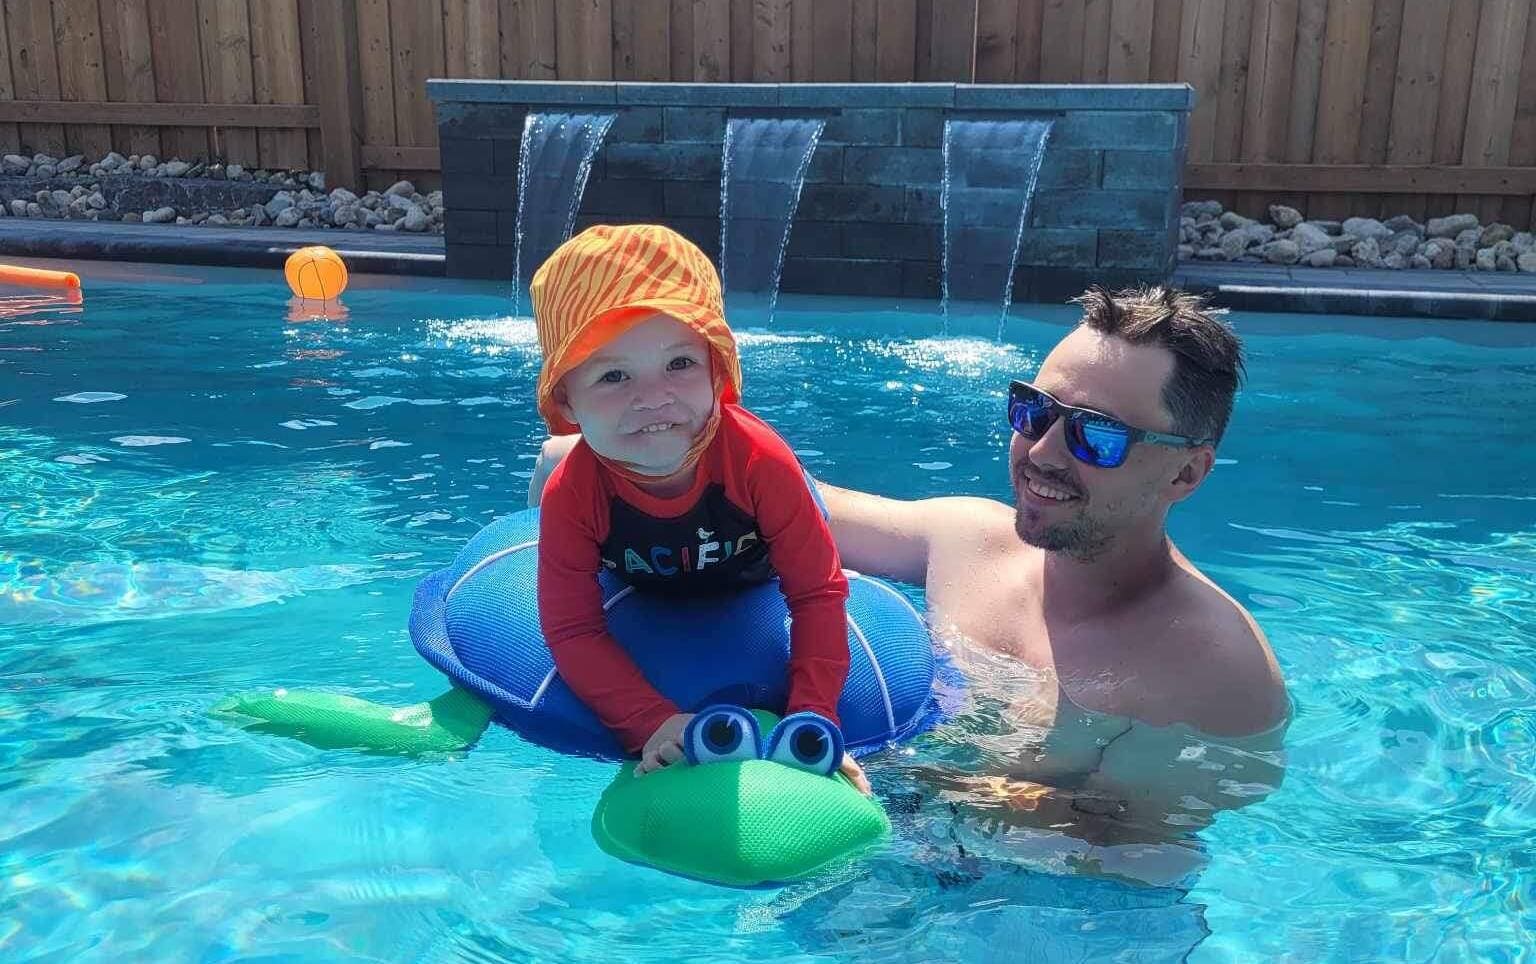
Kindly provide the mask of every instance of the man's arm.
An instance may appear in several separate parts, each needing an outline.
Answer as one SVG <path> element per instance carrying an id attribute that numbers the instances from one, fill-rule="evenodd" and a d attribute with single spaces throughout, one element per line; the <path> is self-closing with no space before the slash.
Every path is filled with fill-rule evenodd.
<path id="1" fill-rule="evenodd" d="M 854 570 L 921 586 L 925 584 L 931 543 L 932 522 L 936 515 L 935 504 L 943 500 L 901 501 L 818 482 L 817 487 L 828 509 L 828 522 L 844 565 Z"/>
<path id="2" fill-rule="evenodd" d="M 580 440 L 581 435 L 552 436 L 543 443 L 530 480 L 528 495 L 528 506 L 532 508 L 540 505 L 545 486 L 554 469 L 570 452 Z"/>

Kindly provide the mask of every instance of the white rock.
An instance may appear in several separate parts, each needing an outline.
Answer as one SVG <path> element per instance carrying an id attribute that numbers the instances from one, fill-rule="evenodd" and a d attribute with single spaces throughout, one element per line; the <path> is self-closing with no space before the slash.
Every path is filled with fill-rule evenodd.
<path id="1" fill-rule="evenodd" d="M 76 154 L 60 161 L 56 167 L 57 172 L 61 174 L 71 173 L 77 171 L 84 163 L 84 156 Z"/>
<path id="2" fill-rule="evenodd" d="M 172 177 L 180 177 L 186 174 L 192 165 L 184 161 L 178 160 L 174 160 L 164 164 L 162 169 L 165 176 Z"/>
<path id="3" fill-rule="evenodd" d="M 143 221 L 146 223 L 169 223 L 178 219 L 174 208 L 167 206 L 143 213 Z"/>
<path id="4" fill-rule="evenodd" d="M 410 201 L 408 197 L 398 194 L 388 194 L 386 198 L 387 205 L 389 210 L 403 213 L 415 208 L 415 205 Z"/>
<path id="5" fill-rule="evenodd" d="M 301 212 L 296 208 L 291 206 L 283 209 L 276 214 L 273 222 L 274 226 L 281 228 L 295 226 L 303 219 Z"/>
<path id="6" fill-rule="evenodd" d="M 1302 259 L 1305 264 L 1312 267 L 1333 267 L 1339 255 L 1331 246 L 1312 251 Z"/>
<path id="7" fill-rule="evenodd" d="M 1298 246 L 1293 240 L 1281 239 L 1272 241 L 1265 245 L 1262 250 L 1264 259 L 1270 263 L 1287 265 L 1296 263 L 1300 258 L 1300 251 Z"/>
<path id="8" fill-rule="evenodd" d="M 1303 256 L 1324 248 L 1331 249 L 1332 240 L 1326 232 L 1316 225 L 1309 222 L 1304 222 L 1295 226 L 1291 232 L 1291 239 L 1296 242 Z"/>
<path id="9" fill-rule="evenodd" d="M 281 213 L 294 207 L 295 203 L 291 195 L 286 192 L 279 192 L 270 199 L 264 206 L 266 213 L 271 217 L 275 218 Z"/>
<path id="10" fill-rule="evenodd" d="M 1381 256 L 1379 246 L 1374 237 L 1368 237 L 1355 243 L 1350 250 L 1350 255 L 1356 263 L 1369 267 L 1378 267 L 1381 263 Z"/>
<path id="11" fill-rule="evenodd" d="M 1492 271 L 1496 270 L 1496 261 L 1493 249 L 1491 247 L 1477 250 L 1474 263 L 1477 270 L 1482 271 Z"/>
<path id="12" fill-rule="evenodd" d="M 3 168 L 3 173 L 9 175 L 25 175 L 30 169 L 32 165 L 30 159 L 14 154 L 6 154 L 0 161 L 0 168 Z"/>
<path id="13" fill-rule="evenodd" d="M 90 207 L 97 210 L 104 210 L 108 205 L 107 199 L 100 191 L 96 191 L 88 196 L 87 200 Z"/>
<path id="14" fill-rule="evenodd" d="M 333 205 L 354 204 L 358 201 L 357 195 L 345 188 L 338 187 L 330 192 L 329 199 Z"/>
<path id="15" fill-rule="evenodd" d="M 232 180 L 241 179 L 246 172 L 242 165 L 235 163 L 231 163 L 226 166 L 225 170 L 226 178 Z"/>
<path id="16" fill-rule="evenodd" d="M 1342 226 L 1343 233 L 1353 235 L 1358 238 L 1380 240 L 1390 236 L 1393 232 L 1377 219 L 1356 217 L 1346 219 Z"/>
<path id="17" fill-rule="evenodd" d="M 1283 229 L 1291 229 L 1303 222 L 1303 215 L 1297 210 L 1288 206 L 1276 204 L 1269 206 L 1268 211 L 1270 219 L 1274 224 Z"/>
<path id="18" fill-rule="evenodd" d="M 316 171 L 310 173 L 307 178 L 308 186 L 315 190 L 323 192 L 326 188 L 325 176 L 323 172 Z"/>
<path id="19" fill-rule="evenodd" d="M 1479 223 L 1477 217 L 1471 214 L 1457 214 L 1446 217 L 1430 219 L 1427 225 L 1427 232 L 1430 237 L 1454 237 L 1469 229 L 1478 229 Z"/>
<path id="20" fill-rule="evenodd" d="M 30 218 L 36 218 L 41 217 L 43 213 L 40 205 L 35 202 L 27 202 L 26 209 L 26 216 Z"/>
<path id="21" fill-rule="evenodd" d="M 397 225 L 393 223 L 380 223 L 374 227 L 374 230 L 379 231 L 397 231 Z"/>
<path id="22" fill-rule="evenodd" d="M 38 164 L 32 173 L 36 176 L 46 178 L 55 176 L 56 170 L 53 164 L 50 163 L 46 164 Z"/>
<path id="23" fill-rule="evenodd" d="M 1523 253 L 1518 257 L 1517 263 L 1518 270 L 1524 273 L 1536 273 L 1536 251 L 1528 251 Z"/>
<path id="24" fill-rule="evenodd" d="M 1477 243 L 1479 247 L 1489 247 L 1497 244 L 1502 241 L 1506 241 L 1514 237 L 1515 231 L 1511 226 L 1501 223 L 1495 223 L 1487 226 L 1482 229 Z"/>
<path id="25" fill-rule="evenodd" d="M 1514 257 L 1502 254 L 1495 255 L 1496 269 L 1501 272 L 1513 272 L 1518 271 L 1518 265 L 1517 261 Z"/>
<path id="26" fill-rule="evenodd" d="M 386 195 L 401 196 L 407 199 L 416 192 L 413 183 L 404 179 L 393 184 L 384 192 Z"/>
<path id="27" fill-rule="evenodd" d="M 11 214 L 17 217 L 23 217 L 27 216 L 28 202 L 24 199 L 14 199 L 9 202 L 9 207 Z"/>
<path id="28" fill-rule="evenodd" d="M 1408 261 L 1402 254 L 1395 252 L 1391 252 L 1381 259 L 1382 266 L 1394 270 L 1401 270 L 1407 267 Z"/>
<path id="29" fill-rule="evenodd" d="M 426 230 L 428 226 L 428 218 L 425 212 L 414 206 L 402 219 L 399 223 L 400 230 L 411 232 L 421 232 Z"/>
<path id="30" fill-rule="evenodd" d="M 229 224 L 229 219 L 221 214 L 216 213 L 209 216 L 204 223 L 208 225 L 216 225 L 220 226 Z"/>
<path id="31" fill-rule="evenodd" d="M 33 157 L 33 163 L 37 165 L 56 165 L 58 159 L 46 153 L 36 153 Z"/>
<path id="32" fill-rule="evenodd" d="M 153 170 L 158 166 L 158 162 L 154 155 L 145 154 L 140 157 L 138 163 L 139 169 L 145 171 Z"/>
<path id="33" fill-rule="evenodd" d="M 1528 232 L 1518 232 L 1511 241 L 1519 255 L 1531 250 L 1536 249 L 1536 236 Z"/>
<path id="34" fill-rule="evenodd" d="M 1384 222 L 1387 228 L 1395 232 L 1413 231 L 1424 235 L 1424 226 L 1409 216 L 1403 215 L 1397 215 Z"/>
<path id="35" fill-rule="evenodd" d="M 1181 215 L 1191 217 L 1197 220 L 1204 218 L 1217 218 L 1224 212 L 1221 203 L 1213 200 L 1186 202 L 1181 205 Z"/>
<path id="36" fill-rule="evenodd" d="M 117 152 L 111 151 L 99 162 L 102 167 L 109 169 L 114 169 L 128 164 L 128 159 Z"/>
<path id="37" fill-rule="evenodd" d="M 1410 266 L 1415 269 L 1429 269 L 1433 267 L 1432 263 L 1428 258 L 1421 254 L 1414 254 L 1410 259 Z"/>
<path id="38" fill-rule="evenodd" d="M 1195 249 L 1191 244 L 1179 244 L 1177 250 L 1177 256 L 1179 260 L 1189 260 L 1194 257 Z"/>

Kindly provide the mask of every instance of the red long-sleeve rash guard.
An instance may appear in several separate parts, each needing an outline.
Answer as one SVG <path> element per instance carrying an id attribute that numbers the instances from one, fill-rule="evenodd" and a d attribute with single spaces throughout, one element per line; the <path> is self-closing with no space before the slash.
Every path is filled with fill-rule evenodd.
<path id="1" fill-rule="evenodd" d="M 640 589 L 683 593 L 720 590 L 777 576 L 792 618 L 788 712 L 811 710 L 836 721 L 836 707 L 850 666 L 844 615 L 848 587 L 831 534 L 788 445 L 767 425 L 737 405 L 726 404 L 716 436 L 700 458 L 698 475 L 688 492 L 672 498 L 655 498 L 606 469 L 584 441 L 557 467 L 543 492 L 539 551 L 538 596 L 542 629 L 560 676 L 630 753 L 638 753 L 652 733 L 679 709 L 651 686 L 626 652 L 607 631 L 597 573 L 603 566 Z"/>

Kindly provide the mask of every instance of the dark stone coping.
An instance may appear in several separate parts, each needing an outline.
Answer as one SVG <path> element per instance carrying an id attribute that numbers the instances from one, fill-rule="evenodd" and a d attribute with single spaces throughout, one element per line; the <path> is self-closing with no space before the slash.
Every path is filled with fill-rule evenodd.
<path id="1" fill-rule="evenodd" d="M 228 179 L 151 177 L 138 174 L 105 174 L 98 177 L 66 175 L 48 178 L 8 175 L 0 176 L 0 200 L 8 204 L 12 200 L 33 201 L 38 190 L 69 190 L 95 184 L 108 202 L 108 209 L 117 212 L 140 212 L 165 206 L 214 210 L 226 210 L 265 204 L 281 191 L 290 191 L 296 196 L 303 186 L 288 188 L 268 182 L 248 181 L 232 181 Z"/>
<path id="2" fill-rule="evenodd" d="M 190 264 L 232 267 L 280 267 L 293 251 L 308 245 L 326 245 L 342 256 L 351 272 L 443 277 L 445 273 L 444 243 L 441 236 L 365 231 L 283 229 L 267 227 L 219 227 L 30 219 L 0 217 L 0 256 Z"/>
<path id="3" fill-rule="evenodd" d="M 1403 270 L 1351 268 L 1316 268 L 1250 264 L 1184 263 L 1177 267 L 1171 283 L 1190 290 L 1206 293 L 1214 304 L 1235 310 L 1275 312 L 1514 321 L 1536 321 L 1536 276 L 1526 274 L 1436 270 Z"/>
<path id="4" fill-rule="evenodd" d="M 619 105 L 683 105 L 705 107 L 947 107 L 978 110 L 1191 110 L 1195 91 L 1188 84 L 1110 85 L 980 85 L 941 83 L 863 84 L 732 84 L 454 80 L 433 79 L 426 82 L 429 99 L 439 103 L 461 102 L 527 104 Z"/>

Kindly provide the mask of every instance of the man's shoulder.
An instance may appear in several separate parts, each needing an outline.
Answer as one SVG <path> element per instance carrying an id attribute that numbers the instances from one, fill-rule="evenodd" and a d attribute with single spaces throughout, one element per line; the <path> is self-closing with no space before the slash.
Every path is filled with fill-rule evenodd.
<path id="1" fill-rule="evenodd" d="M 964 549 L 968 555 L 978 550 L 993 547 L 1000 551 L 1015 551 L 1021 546 L 1014 528 L 1015 510 L 1010 506 L 992 499 L 968 496 L 945 496 L 915 502 L 914 510 L 920 514 L 935 547 L 954 546 Z"/>
<path id="2" fill-rule="evenodd" d="M 1283 681 L 1265 633 L 1244 607 L 1188 562 L 1175 591 L 1173 619 L 1162 622 L 1167 626 L 1166 651 L 1178 654 L 1180 689 L 1172 695 L 1178 708 L 1169 714 L 1213 736 L 1244 737 L 1273 729 L 1284 721 L 1290 709 Z"/>

